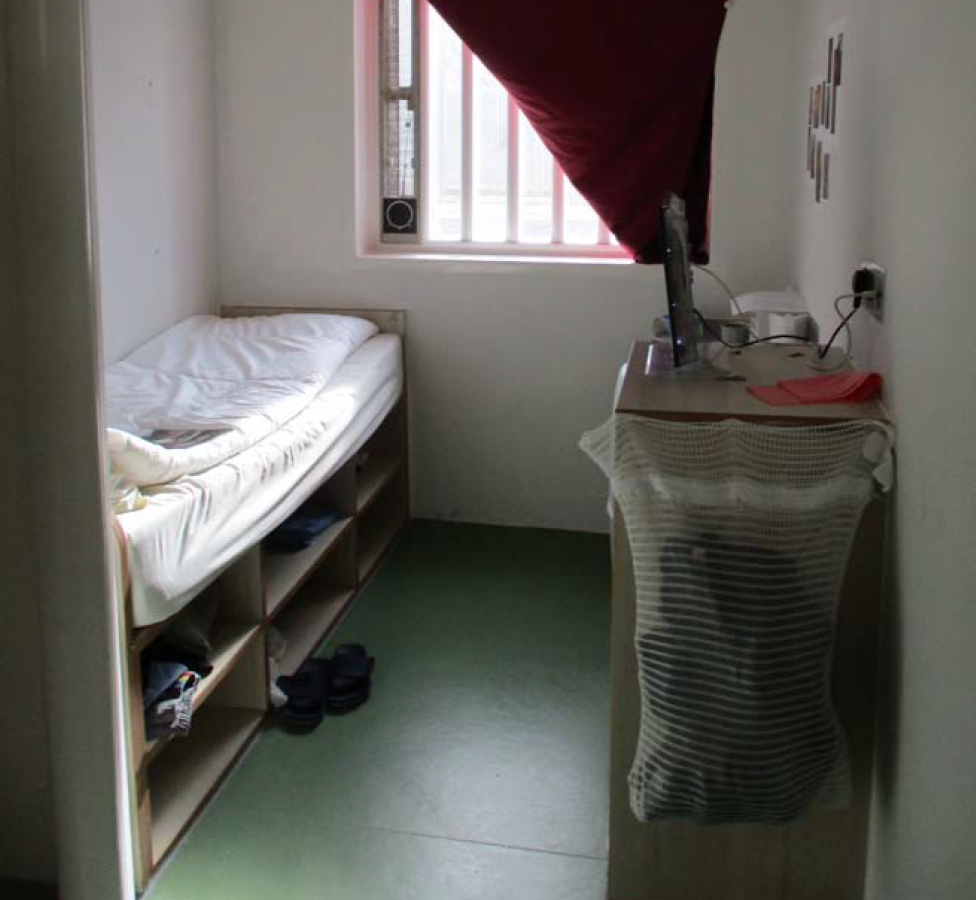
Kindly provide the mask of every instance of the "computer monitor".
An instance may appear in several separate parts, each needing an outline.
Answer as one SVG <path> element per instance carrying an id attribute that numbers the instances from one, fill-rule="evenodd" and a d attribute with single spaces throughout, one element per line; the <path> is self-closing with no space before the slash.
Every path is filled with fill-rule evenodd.
<path id="1" fill-rule="evenodd" d="M 692 289 L 692 275 L 691 258 L 688 243 L 688 226 L 683 199 L 668 193 L 660 210 L 660 226 L 667 294 L 673 361 L 674 368 L 692 367 L 699 362 L 699 341 L 701 337 L 701 327 L 694 305 Z"/>

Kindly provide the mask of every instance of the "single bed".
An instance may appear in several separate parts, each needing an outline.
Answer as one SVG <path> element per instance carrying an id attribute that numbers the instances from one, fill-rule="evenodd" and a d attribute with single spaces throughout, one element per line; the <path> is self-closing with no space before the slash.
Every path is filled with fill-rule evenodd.
<path id="1" fill-rule="evenodd" d="M 125 600 L 127 736 L 136 880 L 142 890 L 260 729 L 269 709 L 271 633 L 278 672 L 292 675 L 337 624 L 393 544 L 409 516 L 407 415 L 403 352 L 405 313 L 393 310 L 310 310 L 228 307 L 221 317 L 178 325 L 177 340 L 158 339 L 137 351 L 109 377 L 108 424 L 128 425 L 109 438 L 114 497 L 132 510 L 115 515 Z M 143 664 L 181 618 L 182 608 L 204 594 L 217 610 L 208 635 L 211 672 L 193 693 L 190 735 L 178 740 L 147 740 L 144 720 Z M 305 549 L 287 554 L 271 552 L 262 539 L 314 493 L 340 516 Z M 288 330 L 288 315 L 310 313 L 307 329 Z M 329 314 L 355 318 L 330 323 Z M 159 473 L 170 480 L 153 485 Z"/>
<path id="2" fill-rule="evenodd" d="M 378 333 L 366 339 L 344 359 L 309 402 L 254 443 L 206 470 L 181 476 L 165 484 L 141 487 L 146 506 L 117 516 L 124 537 L 130 588 L 130 611 L 132 627 L 148 626 L 171 617 L 232 563 L 292 513 L 312 492 L 352 457 L 396 405 L 403 391 L 402 343 L 399 334 Z"/>

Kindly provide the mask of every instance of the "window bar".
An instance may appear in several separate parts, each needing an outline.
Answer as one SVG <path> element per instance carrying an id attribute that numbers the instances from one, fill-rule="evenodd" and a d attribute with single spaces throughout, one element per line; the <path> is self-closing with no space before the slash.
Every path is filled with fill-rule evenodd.
<path id="1" fill-rule="evenodd" d="M 564 243 L 564 211 L 565 175 L 557 162 L 553 159 L 552 219 L 552 234 L 551 243 L 560 244 Z"/>
<path id="2" fill-rule="evenodd" d="M 428 239 L 428 209 L 429 203 L 427 157 L 428 125 L 426 88 L 428 81 L 427 63 L 429 47 L 429 28 L 428 5 L 426 0 L 414 0 L 415 45 L 420 51 L 414 53 L 414 93 L 417 108 L 415 134 L 415 177 L 416 181 L 415 188 L 418 201 L 418 241 L 423 242 Z"/>
<path id="3" fill-rule="evenodd" d="M 468 45 L 462 45 L 462 153 L 461 242 L 472 242 L 473 226 L 473 200 L 474 186 L 473 141 L 474 124 L 473 117 L 473 55 Z"/>
<path id="4" fill-rule="evenodd" d="M 518 243 L 519 213 L 519 122 L 518 118 L 519 110 L 513 97 L 508 94 L 507 139 L 507 241 L 511 243 Z"/>

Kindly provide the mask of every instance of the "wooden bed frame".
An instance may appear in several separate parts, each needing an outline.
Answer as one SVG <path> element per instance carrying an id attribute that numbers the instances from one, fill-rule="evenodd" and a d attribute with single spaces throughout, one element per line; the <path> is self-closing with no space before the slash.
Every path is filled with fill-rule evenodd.
<path id="1" fill-rule="evenodd" d="M 266 636 L 272 624 L 285 636 L 288 647 L 280 666 L 283 673 L 292 673 L 331 633 L 394 542 L 409 517 L 407 394 L 405 371 L 401 399 L 362 447 L 351 459 L 315 488 L 342 516 L 306 550 L 288 555 L 266 554 L 258 544 L 246 551 L 205 590 L 218 596 L 218 615 L 211 635 L 213 672 L 201 683 L 193 699 L 193 724 L 188 738 L 147 742 L 143 723 L 141 654 L 165 629 L 171 620 L 140 628 L 134 627 L 126 572 L 124 535 L 117 525 L 125 598 L 127 712 L 130 794 L 132 801 L 133 843 L 137 888 L 142 892 L 154 872 L 179 841 L 259 731 L 269 712 Z M 225 306 L 220 311 L 224 318 L 301 312 L 354 315 L 375 322 L 382 332 L 406 336 L 406 313 L 400 310 Z"/>

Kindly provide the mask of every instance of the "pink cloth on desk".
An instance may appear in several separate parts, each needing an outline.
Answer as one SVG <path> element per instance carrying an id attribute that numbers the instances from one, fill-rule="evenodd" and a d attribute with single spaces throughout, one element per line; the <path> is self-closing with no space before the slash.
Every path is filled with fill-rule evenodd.
<path id="1" fill-rule="evenodd" d="M 819 404 L 842 402 L 866 403 L 880 394 L 882 379 L 878 373 L 868 372 L 851 372 L 780 381 L 773 385 L 748 386 L 748 390 L 762 401 L 772 406 Z"/>

